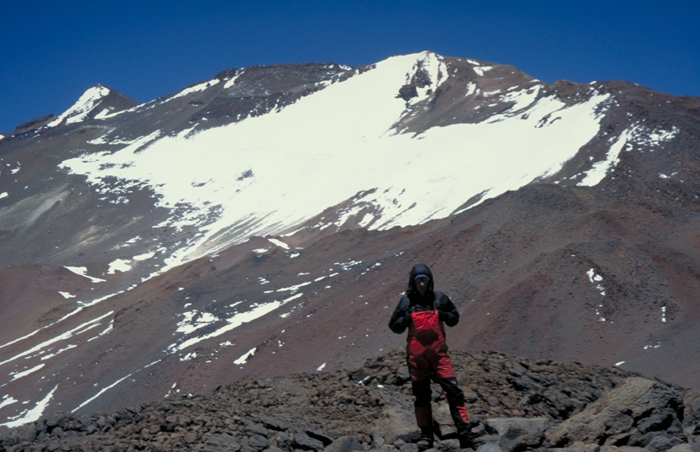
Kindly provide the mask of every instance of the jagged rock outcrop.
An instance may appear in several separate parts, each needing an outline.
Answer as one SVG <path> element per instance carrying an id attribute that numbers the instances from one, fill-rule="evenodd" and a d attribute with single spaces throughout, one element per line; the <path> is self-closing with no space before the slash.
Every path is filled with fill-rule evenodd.
<path id="1" fill-rule="evenodd" d="M 632 377 L 620 386 L 588 406 L 583 411 L 568 419 L 547 435 L 547 440 L 550 446 L 563 447 L 577 443 L 589 443 L 618 446 L 623 445 L 648 447 L 654 451 L 663 451 L 682 442 L 678 436 L 682 434 L 682 427 L 684 404 L 680 393 L 667 385 L 640 377 Z"/>
<path id="2" fill-rule="evenodd" d="M 218 388 L 210 395 L 185 397 L 131 407 L 117 412 L 86 415 L 59 413 L 16 429 L 0 440 L 0 449 L 10 451 L 98 451 L 173 450 L 255 452 L 307 451 L 348 452 L 379 450 L 383 452 L 415 452 L 418 433 L 414 425 L 411 390 L 401 349 L 368 359 L 363 367 L 349 371 L 306 373 L 265 380 L 247 380 Z M 490 352 L 476 353 L 455 351 L 451 354 L 466 393 L 474 429 L 485 441 L 478 452 L 512 452 L 528 450 L 567 452 L 573 451 L 602 452 L 692 452 L 699 448 L 698 419 L 694 416 L 699 394 L 613 368 L 531 360 Z M 440 427 L 435 448 L 442 452 L 458 450 L 445 400 L 435 386 L 433 395 L 434 417 Z"/>

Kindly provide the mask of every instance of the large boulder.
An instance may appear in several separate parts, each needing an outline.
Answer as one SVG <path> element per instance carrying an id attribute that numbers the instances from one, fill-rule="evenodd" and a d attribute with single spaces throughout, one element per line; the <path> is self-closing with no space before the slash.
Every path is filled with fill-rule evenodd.
<path id="1" fill-rule="evenodd" d="M 700 391 L 690 388 L 692 389 L 686 389 L 683 393 L 683 398 L 685 406 L 683 425 L 684 431 L 687 436 L 696 436 L 700 435 Z"/>
<path id="2" fill-rule="evenodd" d="M 540 445 L 542 441 L 545 431 L 549 428 L 551 421 L 546 418 L 494 418 L 483 421 L 487 432 L 495 432 L 496 441 L 492 440 L 493 436 L 483 438 L 489 443 L 497 443 L 503 452 L 531 449 Z M 479 452 L 487 452 L 484 450 L 479 449 Z"/>
<path id="3" fill-rule="evenodd" d="M 683 398 L 676 390 L 662 383 L 641 377 L 631 377 L 621 385 L 587 406 L 584 410 L 561 423 L 558 427 L 547 432 L 545 442 L 551 448 L 565 448 L 577 443 L 602 445 L 644 447 L 655 452 L 663 452 L 684 440 L 682 425 L 684 410 Z M 662 433 L 669 440 L 663 441 L 657 440 L 651 441 Z"/>

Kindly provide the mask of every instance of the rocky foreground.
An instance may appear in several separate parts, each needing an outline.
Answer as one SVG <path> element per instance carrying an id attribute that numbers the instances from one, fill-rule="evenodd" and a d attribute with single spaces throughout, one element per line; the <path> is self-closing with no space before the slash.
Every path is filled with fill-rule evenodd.
<path id="1" fill-rule="evenodd" d="M 339 452 L 368 450 L 415 452 L 418 433 L 413 416 L 411 388 L 402 350 L 396 350 L 384 355 L 368 359 L 362 369 L 290 375 L 282 378 L 242 381 L 218 388 L 211 394 L 190 396 L 130 407 L 114 413 L 75 414 L 59 413 L 15 429 L 0 439 L 0 450 L 15 451 L 203 451 L 264 452 L 320 451 Z M 580 452 L 667 452 L 700 451 L 700 392 L 649 379 L 619 369 L 543 360 L 534 361 L 493 352 L 469 352 L 451 351 L 452 358 L 466 396 L 474 429 L 486 439 L 479 452 L 553 451 Z M 435 448 L 443 452 L 459 450 L 445 400 L 434 385 L 433 400 L 435 421 L 441 425 Z"/>

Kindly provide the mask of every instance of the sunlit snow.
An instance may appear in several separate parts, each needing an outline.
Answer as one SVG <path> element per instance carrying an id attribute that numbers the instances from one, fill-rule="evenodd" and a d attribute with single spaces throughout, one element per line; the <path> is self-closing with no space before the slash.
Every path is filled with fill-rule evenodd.
<path id="1" fill-rule="evenodd" d="M 67 118 L 66 122 L 67 124 L 83 121 L 91 111 L 100 103 L 101 99 L 109 94 L 110 90 L 102 86 L 96 86 L 87 90 L 78 100 L 75 104 L 54 120 L 47 124 L 47 127 L 54 127 L 60 124 L 63 120 Z"/>
<path id="2" fill-rule="evenodd" d="M 269 313 L 302 296 L 302 292 L 280 301 L 276 300 L 271 302 L 254 305 L 249 311 L 234 314 L 232 317 L 225 319 L 227 324 L 210 333 L 197 337 L 192 337 L 179 343 L 172 344 L 167 348 L 170 353 L 180 351 L 202 341 L 219 336 L 236 328 L 245 323 L 250 322 Z"/>
<path id="3" fill-rule="evenodd" d="M 600 130 L 595 108 L 609 96 L 593 95 L 590 102 L 569 106 L 553 98 L 542 98 L 533 103 L 534 91 L 510 95 L 516 102 L 510 113 L 528 107 L 528 118 L 510 116 L 507 111 L 488 124 L 458 124 L 430 129 L 417 137 L 396 133 L 391 126 L 404 115 L 405 103 L 395 95 L 419 62 L 430 75 L 433 88 L 440 82 L 437 74 L 442 62 L 431 52 L 389 58 L 370 70 L 300 99 L 280 111 L 186 136 L 161 136 L 157 131 L 120 150 L 78 157 L 64 162 L 64 167 L 77 174 L 83 174 L 99 189 L 104 177 L 118 177 L 125 184 L 148 184 L 159 194 L 158 204 L 180 213 L 159 226 L 182 227 L 194 224 L 201 231 L 171 255 L 164 270 L 255 236 L 279 235 L 328 208 L 363 193 L 358 201 L 376 207 L 375 218 L 363 218 L 372 230 L 417 224 L 453 214 L 466 200 L 483 193 L 482 201 L 555 172 Z M 541 120 L 554 111 L 561 120 L 543 124 Z M 189 90 L 206 88 L 203 84 Z"/>
<path id="4" fill-rule="evenodd" d="M 221 81 L 218 79 L 214 79 L 209 81 L 203 82 L 189 88 L 184 89 L 169 99 L 170 100 L 180 97 L 186 96 L 186 95 L 204 90 L 219 83 Z"/>
<path id="5" fill-rule="evenodd" d="M 33 347 L 5 360 L 0 363 L 2 365 L 20 358 L 30 355 L 55 343 L 61 341 L 68 339 L 87 330 L 90 327 L 98 326 L 103 319 L 112 315 L 114 311 L 109 311 L 109 312 L 101 316 L 86 322 L 70 330 L 36 345 Z"/>
<path id="6" fill-rule="evenodd" d="M 11 405 L 12 404 L 17 402 L 19 401 L 8 395 L 5 395 L 0 402 L 0 408 L 2 408 L 5 406 Z"/>
<path id="7" fill-rule="evenodd" d="M 91 402 L 96 399 L 105 392 L 114 387 L 123 381 L 131 376 L 132 374 L 131 373 L 118 380 L 112 384 L 106 387 L 101 390 L 94 396 L 90 398 L 75 408 L 70 412 L 74 412 L 78 410 Z"/>
<path id="8" fill-rule="evenodd" d="M 38 401 L 34 408 L 24 411 L 17 416 L 9 418 L 12 421 L 1 424 L 0 425 L 12 428 L 38 420 L 42 415 L 58 386 L 57 384 L 44 398 Z"/>
<path id="9" fill-rule="evenodd" d="M 65 266 L 66 269 L 78 275 L 83 276 L 89 279 L 94 283 L 101 282 L 105 282 L 105 280 L 103 279 L 94 277 L 87 275 L 87 271 L 88 271 L 86 267 L 79 267 Z"/>
<path id="10" fill-rule="evenodd" d="M 11 381 L 14 381 L 18 379 L 28 375 L 34 372 L 39 370 L 45 366 L 45 362 L 40 364 L 30 369 L 12 374 L 9 374 L 13 377 Z"/>
<path id="11" fill-rule="evenodd" d="M 237 359 L 232 362 L 235 364 L 240 365 L 245 364 L 250 356 L 254 355 L 255 351 L 256 353 L 256 348 L 253 348 L 243 355 Z"/>

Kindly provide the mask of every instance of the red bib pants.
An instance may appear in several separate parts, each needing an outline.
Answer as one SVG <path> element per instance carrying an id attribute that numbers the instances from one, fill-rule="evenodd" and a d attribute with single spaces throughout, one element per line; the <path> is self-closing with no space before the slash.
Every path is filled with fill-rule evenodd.
<path id="1" fill-rule="evenodd" d="M 430 430 L 432 426 L 432 420 L 430 378 L 439 383 L 448 402 L 453 421 L 460 434 L 469 430 L 469 422 L 463 393 L 457 384 L 456 375 L 447 352 L 448 348 L 445 338 L 444 323 L 439 319 L 438 310 L 415 312 L 411 313 L 412 321 L 409 327 L 407 339 L 407 360 L 413 387 L 415 412 L 417 424 L 421 430 Z"/>

